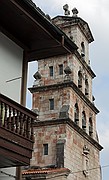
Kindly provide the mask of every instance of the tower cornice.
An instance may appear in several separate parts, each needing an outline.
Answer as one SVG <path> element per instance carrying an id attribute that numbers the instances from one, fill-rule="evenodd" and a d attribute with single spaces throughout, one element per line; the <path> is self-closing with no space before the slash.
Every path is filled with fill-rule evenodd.
<path id="1" fill-rule="evenodd" d="M 63 82 L 56 84 L 49 85 L 43 86 L 34 86 L 30 88 L 28 88 L 31 93 L 39 92 L 51 90 L 61 89 L 67 87 L 71 87 L 78 95 L 89 107 L 93 110 L 96 114 L 100 112 L 99 111 L 89 99 L 83 94 L 81 90 L 79 90 L 79 89 L 73 81 L 65 81 L 67 82 Z"/>
<path id="2" fill-rule="evenodd" d="M 49 126 L 53 125 L 66 124 L 68 125 L 76 131 L 84 138 L 89 142 L 100 151 L 104 148 L 98 143 L 100 142 L 98 142 L 92 138 L 82 129 L 77 125 L 69 118 L 62 118 L 62 119 L 60 118 L 58 119 L 54 119 L 43 121 L 37 121 L 34 123 L 34 127 Z"/>
<path id="3" fill-rule="evenodd" d="M 52 21 L 54 22 L 57 20 L 55 19 L 60 20 L 66 21 L 60 24 L 57 25 L 60 27 L 60 28 L 68 26 L 78 25 L 78 26 L 81 30 L 87 39 L 89 43 L 93 42 L 94 40 L 93 36 L 89 27 L 88 23 L 81 18 L 79 17 L 75 17 L 71 16 L 73 17 L 69 16 L 57 16 L 53 18 Z"/>

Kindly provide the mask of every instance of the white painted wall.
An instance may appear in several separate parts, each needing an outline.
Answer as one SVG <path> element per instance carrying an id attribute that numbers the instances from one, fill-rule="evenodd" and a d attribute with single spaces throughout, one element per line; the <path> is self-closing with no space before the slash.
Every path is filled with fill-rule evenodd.
<path id="1" fill-rule="evenodd" d="M 12 168 L 4 168 L 0 169 L 0 180 L 15 180 L 16 172 L 16 168 L 14 167 Z"/>
<path id="2" fill-rule="evenodd" d="M 8 38 L 0 32 L 0 93 L 1 93 L 18 102 L 20 102 L 21 82 L 22 72 L 22 69 L 23 51 L 23 49 L 22 49 Z M 3 168 L 5 169 L 0 169 L 0 176 L 0 180 L 14 180 L 15 178 L 13 177 L 11 177 L 16 175 L 16 168 Z M 1 173 L 1 170 L 2 171 L 8 174 L 9 174 L 13 176 L 8 176 L 8 175 Z M 13 79 L 17 79 L 12 81 L 9 81 Z"/>
<path id="3" fill-rule="evenodd" d="M 20 101 L 21 82 L 22 70 L 22 65 L 23 53 L 23 49 L 22 49 L 9 39 L 4 35 L 1 32 L 0 34 L 0 93 L 2 93 L 7 96 L 18 102 Z M 20 78 L 9 82 L 7 81 L 11 80 L 16 78 Z"/>

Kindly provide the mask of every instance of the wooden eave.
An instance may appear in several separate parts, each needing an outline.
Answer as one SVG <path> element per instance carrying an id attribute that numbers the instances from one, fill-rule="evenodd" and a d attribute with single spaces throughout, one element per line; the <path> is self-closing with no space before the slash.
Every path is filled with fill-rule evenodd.
<path id="1" fill-rule="evenodd" d="M 36 7 L 32 1 L 24 0 L 1 0 L 0 3 L 0 31 L 3 33 L 25 50 L 27 51 L 28 55 L 28 61 L 30 61 L 38 59 L 47 58 L 56 55 L 60 55 L 73 52 L 77 47 L 64 33 L 49 21 L 43 13 Z"/>

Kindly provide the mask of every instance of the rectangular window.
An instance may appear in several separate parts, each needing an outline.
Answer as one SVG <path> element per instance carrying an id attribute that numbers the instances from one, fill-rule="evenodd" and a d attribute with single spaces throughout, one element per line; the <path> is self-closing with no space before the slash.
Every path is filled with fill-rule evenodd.
<path id="1" fill-rule="evenodd" d="M 49 104 L 50 110 L 54 110 L 54 99 L 49 99 Z"/>
<path id="2" fill-rule="evenodd" d="M 48 155 L 48 144 L 43 144 L 43 153 L 44 155 Z"/>
<path id="3" fill-rule="evenodd" d="M 50 76 L 53 76 L 53 66 L 50 66 L 49 68 L 49 72 Z"/>
<path id="4" fill-rule="evenodd" d="M 61 65 L 63 64 L 59 65 L 59 75 L 62 75 L 63 73 L 63 65 Z"/>

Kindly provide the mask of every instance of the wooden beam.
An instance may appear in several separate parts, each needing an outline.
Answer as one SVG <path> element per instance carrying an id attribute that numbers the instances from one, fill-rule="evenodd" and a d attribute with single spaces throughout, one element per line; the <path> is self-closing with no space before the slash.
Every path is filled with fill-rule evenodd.
<path id="1" fill-rule="evenodd" d="M 26 96 L 27 84 L 27 80 L 28 66 L 28 55 L 26 51 L 23 52 L 23 56 L 22 71 L 22 75 L 21 90 L 21 103 L 24 107 L 26 104 Z"/>

